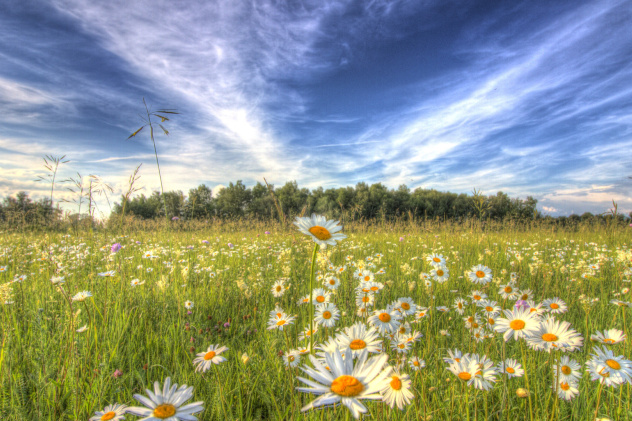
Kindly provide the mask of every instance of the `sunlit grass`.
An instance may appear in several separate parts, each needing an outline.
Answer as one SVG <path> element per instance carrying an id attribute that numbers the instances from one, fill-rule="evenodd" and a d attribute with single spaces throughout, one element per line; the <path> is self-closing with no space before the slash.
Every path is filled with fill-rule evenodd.
<path id="1" fill-rule="evenodd" d="M 342 419 L 349 413 L 345 407 L 299 412 L 314 396 L 296 391 L 303 373 L 297 368 L 286 368 L 280 354 L 307 344 L 297 338 L 309 324 L 309 308 L 296 303 L 309 292 L 310 266 L 314 243 L 295 229 L 263 224 L 228 224 L 191 230 L 176 223 L 149 230 L 128 226 L 124 235 L 99 231 L 58 234 L 5 233 L 1 235 L 0 284 L 9 284 L 11 304 L 2 306 L 1 319 L 2 330 L 0 419 L 85 420 L 109 404 L 139 405 L 132 397 L 168 377 L 175 383 L 194 386 L 192 401 L 202 401 L 205 409 L 196 415 L 199 419 Z M 591 334 L 609 329 L 628 330 L 630 308 L 609 303 L 614 299 L 630 303 L 629 262 L 616 253 L 629 248 L 630 232 L 603 228 L 566 232 L 543 227 L 521 230 L 511 227 L 485 232 L 478 227 L 454 224 L 422 226 L 408 223 L 381 226 L 359 225 L 345 227 L 346 239 L 320 253 L 318 270 L 323 274 L 329 272 L 324 254 L 335 268 L 372 257 L 377 280 L 386 286 L 375 298 L 376 310 L 406 296 L 417 304 L 430 309 L 427 317 L 410 326 L 424 335 L 405 356 L 424 359 L 427 367 L 415 372 L 406 365 L 399 371 L 410 374 L 414 399 L 402 412 L 375 401 L 367 403 L 367 419 L 521 419 L 592 419 L 593 415 L 623 420 L 632 418 L 629 382 L 615 389 L 591 381 L 584 365 L 592 352 Z M 474 311 L 469 294 L 479 289 L 504 308 L 512 308 L 515 300 L 503 300 L 498 293 L 498 284 L 506 284 L 516 272 L 518 287 L 532 290 L 535 303 L 558 296 L 568 305 L 568 311 L 557 318 L 567 321 L 584 336 L 584 347 L 568 355 L 582 364 L 578 396 L 569 402 L 555 398 L 552 367 L 560 356 L 521 348 L 516 340 L 504 343 L 500 334 L 476 343 L 462 319 Z M 500 375 L 490 392 L 467 387 L 445 368 L 448 348 L 489 356 L 497 365 L 504 357 L 524 362 L 528 376 L 504 380 Z M 320 343 L 342 328 L 364 319 L 356 315 L 354 268 L 348 266 L 346 271 L 336 274 L 341 284 L 332 300 L 342 313 L 334 328 L 319 328 L 314 341 Z M 424 258 L 433 252 L 446 256 L 449 280 L 426 288 L 419 275 L 433 269 Z M 228 360 L 196 374 L 193 359 L 214 344 L 229 347 L 222 355 Z M 298 316 L 294 324 L 282 332 L 267 330 L 268 314 L 278 304 L 286 313 Z M 464 273 L 480 263 L 492 269 L 494 281 L 484 286 L 473 284 Z M 632 357 L 630 337 L 611 347 L 618 356 Z M 275 298 L 271 292 L 273 283 L 287 277 L 285 294 Z M 463 317 L 452 306 L 459 296 L 468 301 Z M 89 291 L 93 297 L 74 302 L 70 299 L 81 291 Z M 530 391 L 530 399 L 517 396 L 519 387 Z M 63 275 L 65 282 L 54 286 L 50 280 Z M 397 356 L 390 350 L 389 365 L 396 366 Z M 124 245 L 118 253 L 110 251 L 113 243 Z M 435 309 L 441 305 L 451 308 L 445 315 Z M 304 355 L 298 367 L 310 364 Z M 20 275 L 27 275 L 21 282 L 11 282 Z M 194 304 L 189 311 L 184 305 L 188 300 Z M 131 286 L 134 278 L 145 284 Z M 114 276 L 99 276 L 113 270 Z"/>

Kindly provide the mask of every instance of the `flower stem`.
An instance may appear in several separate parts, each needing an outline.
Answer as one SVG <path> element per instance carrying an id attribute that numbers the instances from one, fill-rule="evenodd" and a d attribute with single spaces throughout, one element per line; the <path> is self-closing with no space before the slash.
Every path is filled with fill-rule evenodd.
<path id="1" fill-rule="evenodd" d="M 314 316 L 313 291 L 313 284 L 315 276 L 315 269 L 317 254 L 320 246 L 316 243 L 313 252 L 310 274 L 310 319 L 310 352 L 313 356 L 314 352 L 313 343 L 314 329 L 313 325 L 314 319 L 313 314 Z"/>

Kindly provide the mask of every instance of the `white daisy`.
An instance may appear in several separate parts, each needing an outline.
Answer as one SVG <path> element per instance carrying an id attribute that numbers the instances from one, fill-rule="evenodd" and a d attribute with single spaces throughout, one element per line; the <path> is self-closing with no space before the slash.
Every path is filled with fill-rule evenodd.
<path id="1" fill-rule="evenodd" d="M 211 368 L 212 364 L 218 365 L 227 359 L 219 354 L 229 349 L 225 346 L 219 347 L 219 345 L 210 345 L 206 352 L 198 353 L 196 358 L 193 360 L 193 364 L 196 365 L 195 372 L 205 372 Z"/>
<path id="2" fill-rule="evenodd" d="M 311 217 L 297 217 L 294 223 L 299 229 L 303 233 L 309 236 L 323 249 L 325 249 L 327 245 L 335 246 L 337 241 L 341 241 L 347 236 L 339 232 L 342 228 L 338 221 L 331 220 L 327 220 L 324 216 L 313 214 Z"/>
<path id="3" fill-rule="evenodd" d="M 404 406 L 409 405 L 415 395 L 410 391 L 411 387 L 411 381 L 408 374 L 400 374 L 396 372 L 391 374 L 390 382 L 382 389 L 381 393 L 383 397 L 383 401 L 391 408 L 397 406 L 400 410 L 404 410 Z"/>
<path id="4" fill-rule="evenodd" d="M 300 369 L 314 380 L 298 377 L 298 380 L 311 387 L 296 387 L 298 391 L 320 395 L 317 399 L 302 408 L 301 413 L 322 406 L 331 406 L 339 401 L 348 408 L 356 419 L 369 410 L 359 401 L 365 399 L 382 400 L 381 392 L 390 380 L 391 367 L 387 365 L 388 355 L 383 354 L 367 359 L 368 352 L 363 351 L 354 364 L 350 348 L 345 351 L 346 356 L 344 360 L 339 348 L 331 352 L 325 354 L 325 366 L 316 358 L 310 355 L 310 359 L 314 367 L 305 366 Z"/>
<path id="5" fill-rule="evenodd" d="M 353 325 L 345 328 L 343 332 L 339 333 L 336 337 L 336 340 L 340 348 L 350 348 L 355 358 L 366 349 L 369 353 L 379 353 L 381 348 L 381 342 L 377 329 L 373 327 L 367 327 L 364 323 L 358 322 Z"/>
<path id="6" fill-rule="evenodd" d="M 340 312 L 334 303 L 328 303 L 326 304 L 322 304 L 317 307 L 314 320 L 315 324 L 328 328 L 333 327 L 340 316 Z"/>
<path id="7" fill-rule="evenodd" d="M 117 421 L 125 419 L 124 415 L 127 409 L 127 406 L 123 404 L 113 404 L 105 407 L 103 411 L 96 411 L 94 416 L 92 416 L 88 421 L 107 421 L 105 420 L 113 421 Z"/>
<path id="8" fill-rule="evenodd" d="M 177 384 L 171 385 L 171 379 L 168 377 L 165 381 L 163 389 L 160 389 L 160 384 L 156 381 L 154 384 L 154 393 L 147 389 L 145 389 L 150 398 L 137 394 L 133 395 L 135 399 L 146 407 L 129 407 L 126 412 L 137 416 L 144 417 L 142 421 L 158 421 L 167 419 L 170 421 L 196 421 L 199 419 L 192 415 L 203 410 L 203 402 L 196 402 L 182 406 L 181 405 L 193 396 L 193 387 L 187 387 L 187 385 L 182 385 L 179 389 Z"/>

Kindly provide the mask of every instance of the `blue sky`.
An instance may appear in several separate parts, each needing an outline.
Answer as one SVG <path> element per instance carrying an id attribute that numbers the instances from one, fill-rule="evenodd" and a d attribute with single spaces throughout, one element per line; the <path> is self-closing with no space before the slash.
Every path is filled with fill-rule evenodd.
<path id="1" fill-rule="evenodd" d="M 26 190 L 35 198 L 47 196 L 47 185 L 32 181 L 44 173 L 41 159 L 45 154 L 66 155 L 72 161 L 61 168 L 60 177 L 95 174 L 113 186 L 119 198 L 134 168 L 142 162 L 140 185 L 146 195 L 160 188 L 151 142 L 146 132 L 131 141 L 125 138 L 141 125 L 142 97 L 154 108 L 176 108 L 180 113 L 167 124 L 171 136 L 156 136 L 165 189 L 186 191 L 202 183 L 215 189 L 240 179 L 250 186 L 264 178 L 278 187 L 293 179 L 302 187 L 333 187 L 380 182 L 394 189 L 401 185 L 467 193 L 476 188 L 489 195 L 501 190 L 513 197 L 536 196 L 545 215 L 608 211 L 614 198 L 623 212 L 632 211 L 632 163 L 629 152 L 632 140 L 632 3 L 628 1 L 341 1 L 177 1 L 7 0 L 0 8 L 0 196 Z M 59 186 L 58 200 L 66 195 Z"/>

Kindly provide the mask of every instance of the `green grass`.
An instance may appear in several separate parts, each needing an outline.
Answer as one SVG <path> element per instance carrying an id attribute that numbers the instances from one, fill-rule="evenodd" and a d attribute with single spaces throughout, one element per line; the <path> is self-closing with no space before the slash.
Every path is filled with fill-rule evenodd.
<path id="1" fill-rule="evenodd" d="M 21 274 L 28 279 L 10 284 L 12 305 L 2 305 L 0 320 L 2 328 L 0 420 L 85 420 L 111 403 L 141 406 L 132 396 L 167 378 L 195 387 L 193 401 L 203 401 L 205 410 L 197 415 L 200 420 L 295 419 L 342 419 L 349 413 L 345 406 L 301 413 L 300 409 L 315 397 L 297 391 L 299 369 L 286 369 L 278 352 L 298 347 L 298 333 L 309 325 L 307 306 L 297 306 L 298 299 L 308 293 L 313 242 L 292 228 L 228 225 L 218 229 L 130 231 L 125 236 L 99 231 L 70 234 L 0 233 L 0 265 L 8 267 L 0 276 L 0 284 L 6 284 Z M 344 265 L 349 254 L 357 261 L 381 252 L 374 271 L 384 267 L 385 275 L 376 275 L 376 280 L 388 284 L 376 298 L 376 308 L 382 308 L 400 297 L 411 297 L 420 307 L 447 306 L 452 309 L 445 315 L 433 310 L 427 318 L 411 326 L 425 335 L 408 353 L 424 359 L 427 367 L 416 373 L 401 369 L 412 376 L 415 400 L 402 411 L 390 409 L 381 402 L 369 402 L 367 419 L 420 419 L 451 420 L 468 419 L 549 419 L 566 420 L 593 419 L 598 401 L 598 383 L 591 382 L 583 364 L 592 354 L 591 333 L 614 328 L 624 330 L 625 317 L 630 320 L 630 309 L 609 304 L 613 298 L 632 302 L 631 293 L 615 296 L 631 286 L 625 273 L 630 262 L 617 261 L 617 250 L 631 245 L 630 231 L 599 228 L 568 232 L 537 228 L 526 230 L 507 228 L 492 232 L 454 225 L 418 227 L 407 223 L 377 227 L 361 226 L 344 230 L 349 238 L 325 250 L 334 266 Z M 551 387 L 553 374 L 550 365 L 558 356 L 526 349 L 526 362 L 531 400 L 517 397 L 516 389 L 526 387 L 525 376 L 504 382 L 500 376 L 490 392 L 466 387 L 446 369 L 447 348 L 484 354 L 498 363 L 503 352 L 502 334 L 476 344 L 468 331 L 462 317 L 452 307 L 455 299 L 479 288 L 508 309 L 514 304 L 498 297 L 496 282 L 506 284 L 512 271 L 518 274 L 518 287 L 533 290 L 535 302 L 558 296 L 566 302 L 570 311 L 560 316 L 584 336 L 584 347 L 570 356 L 582 364 L 581 394 L 571 401 L 558 401 Z M 603 388 L 597 415 L 620 421 L 632 418 L 630 383 L 616 388 Z M 337 330 L 361 320 L 355 314 L 353 267 L 338 276 L 342 283 L 333 300 L 344 314 L 336 325 Z M 418 274 L 431 271 L 424 257 L 433 252 L 446 256 L 451 279 L 427 290 Z M 226 345 L 226 362 L 197 374 L 191 360 L 211 344 Z M 267 330 L 268 313 L 277 304 L 298 319 L 286 333 Z M 481 289 L 471 283 L 463 273 L 478 263 L 491 267 L 495 281 Z M 86 289 L 94 295 L 88 301 L 71 303 L 50 281 L 54 275 L 65 276 L 63 289 L 68 297 Z M 289 278 L 290 287 L 282 297 L 275 298 L 270 291 L 272 284 L 281 277 Z M 611 347 L 616 354 L 632 358 L 632 338 Z M 507 358 L 522 359 L 519 344 L 512 340 L 503 347 Z M 590 262 L 602 267 L 586 280 L 581 277 Z M 125 247 L 114 255 L 109 247 L 117 241 Z M 157 259 L 143 259 L 143 252 L 154 249 Z M 183 302 L 193 300 L 192 314 L 188 315 Z M 98 276 L 109 269 L 117 271 L 114 277 Z M 522 261 L 508 252 L 508 248 L 521 252 Z M 144 285 L 130 287 L 131 279 L 145 281 Z M 240 358 L 244 352 L 251 358 L 245 365 Z M 89 330 L 78 334 L 75 330 L 86 324 Z M 111 376 L 118 368 L 123 374 L 118 379 Z M 321 328 L 315 341 L 326 339 Z M 581 296 L 599 300 L 589 305 Z M 566 253 L 563 258 L 555 257 L 559 250 Z M 310 364 L 303 356 L 300 365 Z M 394 353 L 388 363 L 395 365 Z"/>

